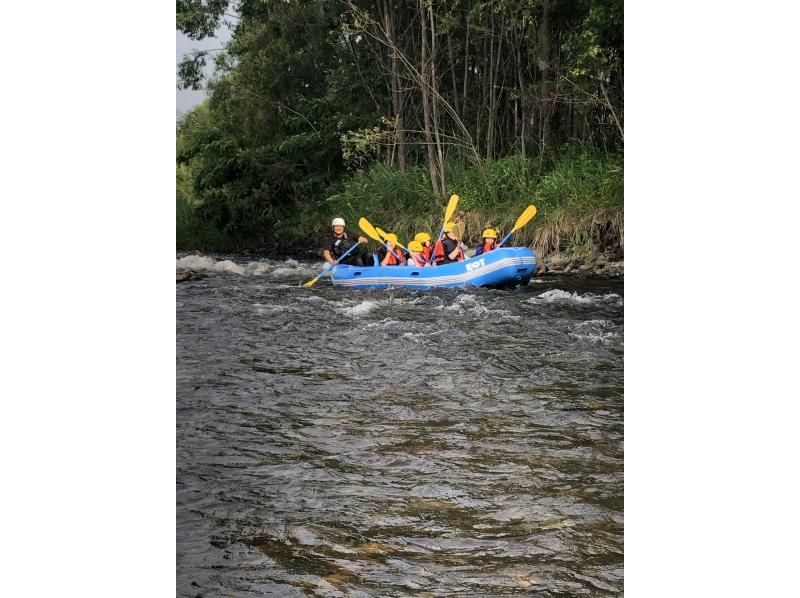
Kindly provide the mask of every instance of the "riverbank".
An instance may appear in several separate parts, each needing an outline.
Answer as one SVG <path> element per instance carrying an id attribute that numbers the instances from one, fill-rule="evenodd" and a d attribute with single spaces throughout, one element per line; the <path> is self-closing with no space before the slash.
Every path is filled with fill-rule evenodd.
<path id="1" fill-rule="evenodd" d="M 541 259 L 539 266 L 544 266 L 542 270 L 537 269 L 537 276 L 552 275 L 567 275 L 588 278 L 624 278 L 624 257 L 618 252 L 592 254 L 587 257 L 564 254 L 552 254 Z"/>

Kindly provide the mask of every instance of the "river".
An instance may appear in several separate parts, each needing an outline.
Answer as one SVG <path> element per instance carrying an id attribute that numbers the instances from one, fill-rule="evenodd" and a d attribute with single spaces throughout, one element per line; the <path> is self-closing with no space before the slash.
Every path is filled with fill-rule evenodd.
<path id="1" fill-rule="evenodd" d="M 325 277 L 310 289 L 299 286 L 320 271 L 322 263 L 226 256 L 188 257 L 177 259 L 177 266 L 205 272 L 209 277 L 176 285 L 177 400 L 177 596 L 493 596 L 533 593 L 538 596 L 619 596 L 623 590 L 623 281 L 544 277 L 511 292 L 469 288 L 416 291 L 399 289 L 362 291 L 333 287 Z"/>

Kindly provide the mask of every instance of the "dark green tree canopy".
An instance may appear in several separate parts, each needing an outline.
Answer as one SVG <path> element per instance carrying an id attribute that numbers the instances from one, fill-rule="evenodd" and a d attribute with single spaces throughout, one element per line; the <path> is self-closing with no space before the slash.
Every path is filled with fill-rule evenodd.
<path id="1" fill-rule="evenodd" d="M 211 56 L 206 50 L 186 56 L 177 71 L 180 86 L 211 89 L 209 101 L 178 124 L 178 162 L 191 167 L 193 188 L 202 209 L 222 229 L 265 238 L 280 231 L 281 224 L 301 213 L 313 218 L 354 172 L 380 165 L 401 169 L 423 166 L 434 198 L 447 197 L 451 165 L 470 165 L 485 177 L 485 163 L 513 155 L 542 164 L 566 146 L 609 152 L 621 152 L 624 136 L 623 93 L 623 0 L 453 0 L 448 2 L 425 0 L 177 0 L 177 28 L 193 39 L 209 38 L 224 21 L 231 22 L 233 39 L 213 57 L 217 74 L 203 82 L 203 70 Z M 486 183 L 487 193 L 494 197 L 499 191 Z"/>

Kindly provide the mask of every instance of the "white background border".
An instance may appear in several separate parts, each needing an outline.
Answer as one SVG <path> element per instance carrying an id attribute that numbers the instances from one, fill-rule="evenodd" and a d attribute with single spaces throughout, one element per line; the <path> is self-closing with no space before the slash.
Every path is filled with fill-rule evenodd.
<path id="1" fill-rule="evenodd" d="M 798 180 L 797 6 L 789 3 L 684 2 L 627 4 L 625 21 L 626 235 L 625 491 L 626 591 L 629 596 L 783 596 L 796 593 L 797 494 L 798 300 L 796 292 L 800 187 Z M 1 161 L 2 175 L 2 431 L 3 595 L 160 596 L 175 593 L 175 456 L 174 133 L 175 121 L 174 6 L 163 2 L 118 3 L 39 3 L 36 15 L 12 3 L 5 12 Z"/>

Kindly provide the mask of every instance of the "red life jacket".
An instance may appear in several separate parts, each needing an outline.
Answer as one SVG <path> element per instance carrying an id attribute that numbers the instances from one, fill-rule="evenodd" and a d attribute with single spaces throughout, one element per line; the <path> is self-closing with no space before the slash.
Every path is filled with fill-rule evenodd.
<path id="1" fill-rule="evenodd" d="M 435 263 L 442 263 L 446 258 L 444 251 L 443 242 L 443 238 L 438 240 L 435 245 L 433 249 L 433 253 L 435 258 Z"/>
<path id="2" fill-rule="evenodd" d="M 492 244 L 484 243 L 483 245 L 483 249 L 482 253 L 486 253 L 496 248 L 496 244 Z"/>

